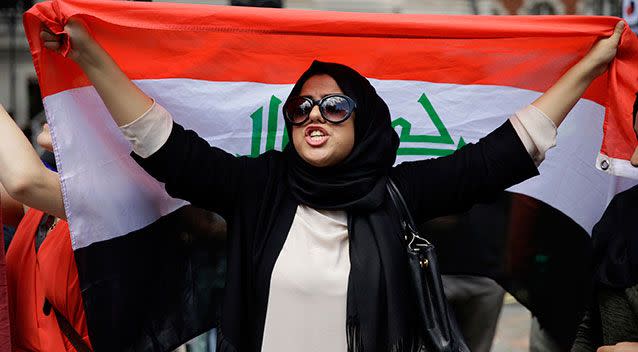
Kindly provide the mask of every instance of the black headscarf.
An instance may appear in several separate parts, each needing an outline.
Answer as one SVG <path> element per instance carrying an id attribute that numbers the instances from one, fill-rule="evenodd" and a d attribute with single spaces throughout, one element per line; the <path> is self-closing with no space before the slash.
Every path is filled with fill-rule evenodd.
<path id="1" fill-rule="evenodd" d="M 307 163 L 298 155 L 293 143 L 289 143 L 284 151 L 291 167 L 288 178 L 294 197 L 301 203 L 320 209 L 340 209 L 344 210 L 365 209 L 375 209 L 380 205 L 386 188 L 382 181 L 394 163 L 399 142 L 398 136 L 392 128 L 389 110 L 386 104 L 378 95 L 368 80 L 352 69 L 344 65 L 314 61 L 310 67 L 299 79 L 293 88 L 289 98 L 299 96 L 303 85 L 310 77 L 320 74 L 327 74 L 334 79 L 344 94 L 355 100 L 357 107 L 355 114 L 355 143 L 352 151 L 345 160 L 337 165 L 328 167 L 316 167 Z M 285 123 L 292 142 L 292 125 Z"/>
<path id="2" fill-rule="evenodd" d="M 326 74 L 332 77 L 344 93 L 356 101 L 355 121 L 355 142 L 351 153 L 338 165 L 323 168 L 310 165 L 301 158 L 296 151 L 293 143 L 289 143 L 284 152 L 289 165 L 287 177 L 293 196 L 298 203 L 319 209 L 337 209 L 347 211 L 351 268 L 348 285 L 347 318 L 348 351 L 393 351 L 416 350 L 418 338 L 414 335 L 410 290 L 405 251 L 399 236 L 398 220 L 386 198 L 385 184 L 396 157 L 399 139 L 392 127 L 389 109 L 366 78 L 347 66 L 338 64 L 315 61 L 296 83 L 289 98 L 298 96 L 304 83 L 311 77 L 318 74 Z M 287 124 L 288 135 L 292 137 L 291 125 Z"/>

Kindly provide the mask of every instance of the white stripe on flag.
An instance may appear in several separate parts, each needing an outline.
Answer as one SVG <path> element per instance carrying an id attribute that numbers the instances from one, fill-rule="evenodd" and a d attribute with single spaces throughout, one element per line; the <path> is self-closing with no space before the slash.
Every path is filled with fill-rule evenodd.
<path id="1" fill-rule="evenodd" d="M 44 103 L 52 128 L 74 248 L 85 247 L 92 243 L 120 236 L 143 227 L 181 206 L 184 202 L 172 199 L 163 191 L 163 186 L 149 176 L 129 157 L 130 147 L 121 135 L 92 86 L 62 92 L 45 98 Z M 458 147 L 460 141 L 474 142 L 497 127 L 517 110 L 531 103 L 541 93 L 516 88 L 496 86 L 440 84 L 416 81 L 370 80 L 390 107 L 393 121 L 400 122 L 397 132 L 407 135 L 401 128 L 411 127 L 410 137 L 402 138 L 400 161 L 421 159 L 451 152 Z M 142 89 L 170 111 L 178 123 L 196 131 L 211 144 L 238 155 L 249 155 L 272 148 L 281 149 L 284 128 L 280 106 L 293 86 L 242 82 L 214 82 L 186 79 L 136 80 Z M 602 140 L 603 107 L 591 101 L 581 99 L 559 130 L 557 147 L 549 152 L 546 161 L 539 167 L 542 175 L 515 186 L 510 190 L 540 199 L 567 214 L 590 233 L 611 198 L 621 188 L 615 178 L 593 168 Z M 253 133 L 260 122 L 262 127 L 257 134 Z M 276 126 L 277 134 L 267 132 Z M 428 109 L 429 103 L 439 120 Z"/>

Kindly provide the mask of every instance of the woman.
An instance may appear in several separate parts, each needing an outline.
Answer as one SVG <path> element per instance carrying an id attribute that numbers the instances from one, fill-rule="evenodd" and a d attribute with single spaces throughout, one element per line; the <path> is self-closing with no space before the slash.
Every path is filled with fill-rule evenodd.
<path id="1" fill-rule="evenodd" d="M 537 174 L 536 166 L 554 142 L 556 129 L 592 81 L 606 70 L 615 53 L 624 24 L 618 24 L 612 37 L 599 41 L 585 58 L 575 65 L 544 95 L 475 145 L 468 145 L 450 157 L 407 163 L 393 167 L 399 140 L 391 126 L 388 108 L 367 80 L 352 69 L 338 64 L 316 62 L 301 76 L 283 107 L 291 143 L 281 152 L 269 152 L 257 158 L 235 157 L 215 147 L 172 121 L 170 114 L 136 87 L 78 22 L 71 22 L 64 28 L 72 42 L 71 58 L 84 70 L 125 136 L 133 143 L 134 157 L 144 169 L 164 184 L 169 194 L 220 214 L 227 220 L 230 245 L 226 290 L 218 343 L 219 351 L 418 351 L 423 343 L 415 326 L 402 240 L 398 237 L 399 221 L 396 211 L 385 195 L 385 185 L 389 178 L 396 183 L 418 221 L 462 210 L 494 193 Z M 46 48 L 59 51 L 62 38 L 44 30 L 41 35 Z"/>
<path id="2" fill-rule="evenodd" d="M 7 280 L 9 299 L 12 345 L 13 351 L 53 351 L 58 352 L 79 350 L 73 346 L 79 343 L 86 347 L 90 345 L 76 267 L 63 205 L 59 177 L 56 173 L 46 168 L 25 136 L 4 109 L 0 106 L 0 182 L 12 198 L 30 207 L 20 222 L 6 256 Z M 46 124 L 37 139 L 39 145 L 49 151 L 53 151 L 50 133 Z M 66 332 L 61 329 L 60 319 L 66 320 L 72 328 Z"/>

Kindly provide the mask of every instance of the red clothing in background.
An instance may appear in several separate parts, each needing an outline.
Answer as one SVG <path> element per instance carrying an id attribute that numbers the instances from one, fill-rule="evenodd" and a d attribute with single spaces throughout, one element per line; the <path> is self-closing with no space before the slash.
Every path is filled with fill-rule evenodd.
<path id="1" fill-rule="evenodd" d="M 0 206 L 0 352 L 7 352 L 11 351 L 11 338 L 9 316 L 8 295 L 7 291 L 6 264 L 5 259 L 4 240 L 1 204 Z"/>
<path id="2" fill-rule="evenodd" d="M 43 215 L 41 211 L 30 209 L 25 215 L 17 229 L 7 254 L 7 273 L 10 303 L 12 342 L 14 351 L 38 351 L 55 352 L 76 351 L 60 330 L 53 310 L 47 317 L 43 310 L 45 298 L 66 318 L 89 346 L 90 345 L 76 267 L 67 222 L 60 220 L 43 241 L 37 253 L 35 249 L 35 239 L 37 230 Z"/>

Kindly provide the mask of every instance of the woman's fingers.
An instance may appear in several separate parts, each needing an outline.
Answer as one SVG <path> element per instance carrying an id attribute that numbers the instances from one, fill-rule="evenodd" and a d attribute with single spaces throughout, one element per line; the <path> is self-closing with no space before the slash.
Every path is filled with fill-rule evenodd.
<path id="1" fill-rule="evenodd" d="M 73 18 L 65 25 L 64 30 L 69 36 L 72 42 L 78 47 L 83 47 L 88 42 L 92 40 L 91 36 L 88 31 L 86 26 L 82 20 Z"/>
<path id="2" fill-rule="evenodd" d="M 624 21 L 619 21 L 616 25 L 614 31 L 614 32 L 611 37 L 611 38 L 617 47 L 623 32 L 625 24 Z"/>
<path id="3" fill-rule="evenodd" d="M 67 57 L 77 63 L 85 57 L 85 53 L 93 42 L 93 40 L 86 27 L 80 19 L 73 18 L 68 21 L 64 28 L 64 34 L 55 34 L 43 24 L 42 25 L 40 35 L 44 47 L 59 53 L 63 45 L 63 40 L 70 40 L 70 50 L 67 54 Z"/>
<path id="4" fill-rule="evenodd" d="M 40 32 L 40 36 L 42 40 L 47 41 L 58 41 L 59 39 L 60 38 L 56 35 L 52 33 L 47 30 L 43 30 Z"/>
<path id="5" fill-rule="evenodd" d="M 43 25 L 40 33 L 40 37 L 42 41 L 45 48 L 55 51 L 58 51 L 61 47 L 61 36 L 53 33 L 47 28 Z"/>
<path id="6" fill-rule="evenodd" d="M 59 50 L 61 46 L 59 42 L 44 42 L 44 47 L 50 50 L 57 51 Z"/>
<path id="7" fill-rule="evenodd" d="M 624 28 L 625 24 L 623 21 L 619 21 L 615 26 L 613 34 L 609 37 L 600 41 L 598 45 L 603 47 L 601 51 L 601 59 L 607 63 L 611 61 L 615 57 L 617 50 Z"/>
<path id="8" fill-rule="evenodd" d="M 586 65 L 588 71 L 595 77 L 600 75 L 607 70 L 609 64 L 617 54 L 617 50 L 621 39 L 625 24 L 623 21 L 619 21 L 615 26 L 613 34 L 606 38 L 600 40 L 593 46 L 585 57 L 582 62 Z"/>
<path id="9" fill-rule="evenodd" d="M 604 45 L 608 47 L 609 49 L 614 51 L 614 54 L 620 42 L 624 28 L 625 24 L 624 21 L 619 21 L 616 25 L 614 29 L 614 31 L 611 36 L 605 39 L 601 40 L 602 44 L 600 45 Z"/>

